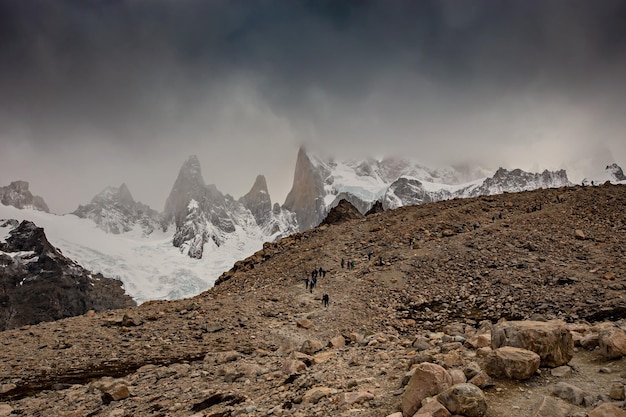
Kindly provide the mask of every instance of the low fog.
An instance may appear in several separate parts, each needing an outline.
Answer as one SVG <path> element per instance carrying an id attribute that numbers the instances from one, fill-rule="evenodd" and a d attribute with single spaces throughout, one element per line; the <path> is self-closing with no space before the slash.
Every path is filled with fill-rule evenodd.
<path id="1" fill-rule="evenodd" d="M 257 174 L 265 174 L 272 200 L 282 204 L 291 186 L 299 146 L 343 158 L 359 158 L 398 155 L 415 159 L 427 166 L 477 165 L 494 170 L 501 166 L 536 171 L 565 168 L 574 183 L 612 163 L 626 164 L 626 3 L 617 0 L 516 2 L 488 1 L 353 1 L 233 0 L 171 2 L 164 0 L 32 0 L 0 2 L 0 187 L 16 179 L 29 180 L 33 193 L 43 196 L 53 212 L 66 213 L 87 202 L 107 185 L 127 184 L 135 198 L 161 211 L 181 165 L 191 153 L 200 157 L 205 181 L 238 198 L 250 189 Z"/>

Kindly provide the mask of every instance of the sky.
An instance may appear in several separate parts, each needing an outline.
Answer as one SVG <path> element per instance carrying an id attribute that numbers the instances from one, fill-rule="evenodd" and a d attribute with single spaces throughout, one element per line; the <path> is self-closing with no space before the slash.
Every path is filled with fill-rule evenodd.
<path id="1" fill-rule="evenodd" d="M 183 161 L 194 153 L 200 160 L 205 181 L 238 198 L 251 188 L 257 174 L 265 174 L 273 202 L 283 203 L 292 183 L 297 151 L 302 146 L 344 159 L 401 155 L 433 167 L 464 164 L 532 170 L 567 168 L 571 181 L 577 181 L 611 163 L 626 164 L 626 2 L 619 0 L 586 1 L 440 0 L 254 0 L 0 0 L 0 186 L 18 179 L 29 181 L 32 192 L 43 197 L 54 213 L 71 212 L 107 186 L 126 183 L 135 198 L 161 211 Z"/>

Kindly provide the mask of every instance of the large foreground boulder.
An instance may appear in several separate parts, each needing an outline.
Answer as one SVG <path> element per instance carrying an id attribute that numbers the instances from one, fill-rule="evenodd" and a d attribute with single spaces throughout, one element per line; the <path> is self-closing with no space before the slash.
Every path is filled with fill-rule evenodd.
<path id="1" fill-rule="evenodd" d="M 574 353 L 573 339 L 564 322 L 553 320 L 548 322 L 530 321 L 514 321 L 495 324 L 492 330 L 491 349 L 496 349 L 505 346 L 510 346 L 524 349 L 532 351 L 538 354 L 541 359 L 541 366 L 554 367 L 560 366 L 568 363 L 572 358 Z"/>
<path id="2" fill-rule="evenodd" d="M 437 400 L 447 408 L 453 415 L 461 415 L 469 417 L 483 417 L 487 410 L 487 406 L 484 394 L 480 388 L 472 384 L 466 383 L 462 383 L 453 386 L 438 395 Z"/>
<path id="3" fill-rule="evenodd" d="M 452 386 L 452 378 L 446 369 L 436 364 L 425 362 L 416 366 L 413 374 L 402 396 L 402 403 L 401 405 L 404 416 L 413 416 L 420 407 L 422 402 L 425 398 L 434 396 Z"/>
<path id="4" fill-rule="evenodd" d="M 536 372 L 540 365 L 540 358 L 538 354 L 528 350 L 509 346 L 505 346 L 494 350 L 485 358 L 484 369 L 490 376 L 498 378 L 509 378 L 519 380 L 524 380 L 529 378 Z"/>
<path id="5" fill-rule="evenodd" d="M 599 334 L 598 343 L 601 354 L 607 359 L 616 359 L 626 355 L 626 332 L 618 327 L 613 327 L 602 330 Z"/>

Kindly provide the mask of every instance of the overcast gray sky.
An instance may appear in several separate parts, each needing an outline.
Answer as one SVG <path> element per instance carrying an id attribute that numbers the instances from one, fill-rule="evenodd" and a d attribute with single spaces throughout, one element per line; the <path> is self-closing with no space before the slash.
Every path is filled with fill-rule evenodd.
<path id="1" fill-rule="evenodd" d="M 429 166 L 464 163 L 532 170 L 567 168 L 571 180 L 579 181 L 584 175 L 611 162 L 626 163 L 626 2 L 620 0 L 584 1 L 443 0 L 439 1 L 385 0 L 229 0 L 0 0 L 0 186 L 18 178 L 30 181 L 32 191 L 44 198 L 55 213 L 66 213 L 87 202 L 105 186 L 126 182 L 135 198 L 161 211 L 181 164 L 189 154 L 199 155 L 205 180 L 237 198 L 249 190 L 257 174 L 265 174 L 272 199 L 282 204 L 292 182 L 296 155 L 300 144 L 343 158 L 399 154 L 417 159 Z"/>

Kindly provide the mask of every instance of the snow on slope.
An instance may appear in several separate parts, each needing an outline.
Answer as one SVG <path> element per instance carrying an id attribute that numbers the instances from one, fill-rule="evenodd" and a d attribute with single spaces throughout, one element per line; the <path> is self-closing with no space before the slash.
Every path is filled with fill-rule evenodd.
<path id="1" fill-rule="evenodd" d="M 43 228 L 50 242 L 57 247 L 68 257 L 92 272 L 99 272 L 108 277 L 120 279 L 124 284 L 127 293 L 139 303 L 155 299 L 175 299 L 193 296 L 211 287 L 219 275 L 232 267 L 237 260 L 243 259 L 261 249 L 263 241 L 260 237 L 244 232 L 239 226 L 234 234 L 220 246 L 206 244 L 205 255 L 202 259 L 193 259 L 181 253 L 179 249 L 172 245 L 172 234 L 156 231 L 147 237 L 143 236 L 143 231 L 139 228 L 121 235 L 109 234 L 98 228 L 94 222 L 88 219 L 82 219 L 70 214 L 61 216 L 28 209 L 21 210 L 13 207 L 0 204 L 0 219 L 31 220 L 38 226 Z"/>

